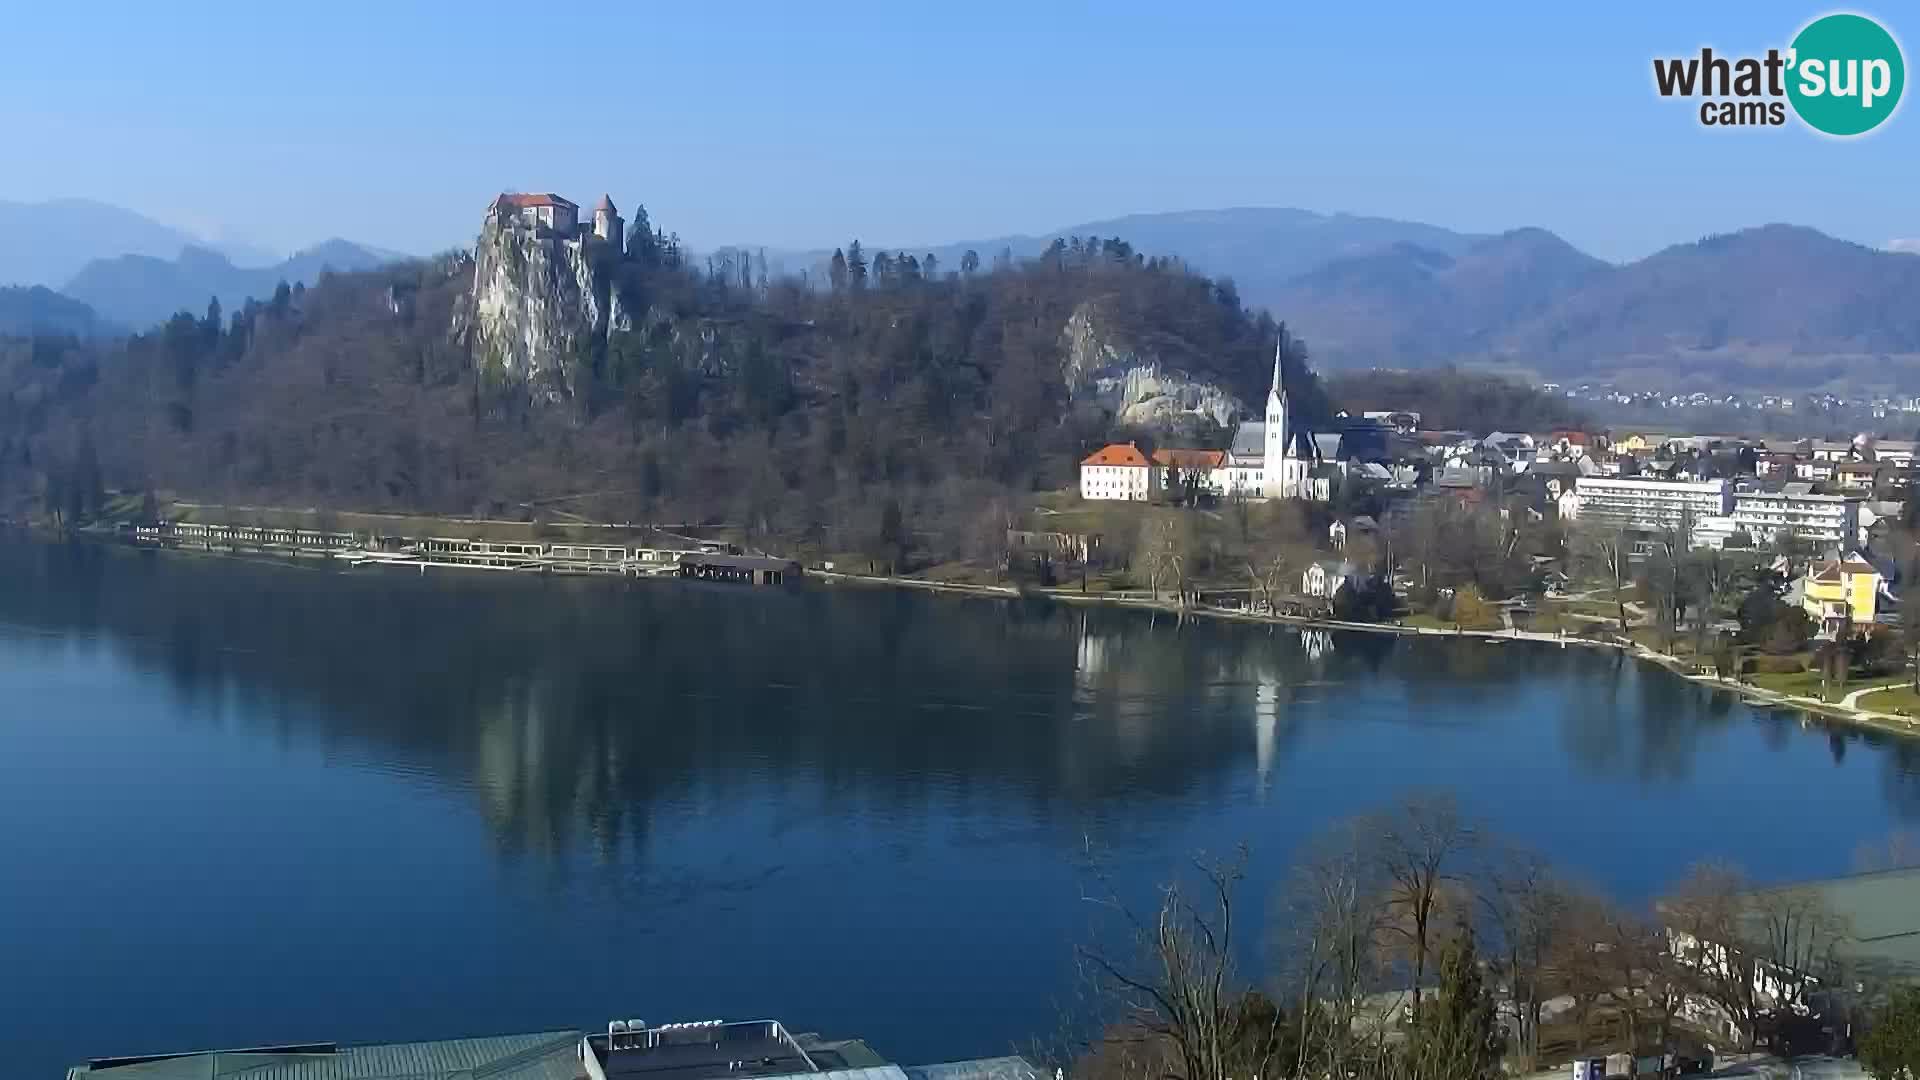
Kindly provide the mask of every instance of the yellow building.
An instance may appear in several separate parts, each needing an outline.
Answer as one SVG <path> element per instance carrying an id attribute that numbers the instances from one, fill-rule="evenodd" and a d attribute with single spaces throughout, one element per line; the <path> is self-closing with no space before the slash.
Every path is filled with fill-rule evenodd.
<path id="1" fill-rule="evenodd" d="M 1819 626 L 1823 634 L 1835 633 L 1842 623 L 1849 620 L 1858 628 L 1873 623 L 1876 613 L 1876 600 L 1881 584 L 1880 574 L 1871 564 L 1855 559 L 1845 560 L 1830 560 L 1815 567 L 1807 576 L 1803 605 L 1807 613 Z"/>

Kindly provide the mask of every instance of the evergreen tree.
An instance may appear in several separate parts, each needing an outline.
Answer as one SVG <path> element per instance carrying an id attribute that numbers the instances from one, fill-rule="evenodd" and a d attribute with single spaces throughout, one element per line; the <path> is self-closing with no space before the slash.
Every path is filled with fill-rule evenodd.
<path id="1" fill-rule="evenodd" d="M 980 257 L 977 251 L 969 249 L 962 254 L 960 268 L 962 276 L 970 277 L 980 269 Z"/>
<path id="2" fill-rule="evenodd" d="M 215 296 L 210 298 L 206 313 L 201 324 L 201 332 L 204 339 L 206 351 L 211 353 L 217 350 L 222 335 L 223 327 L 222 309 L 218 298 Z"/>
<path id="3" fill-rule="evenodd" d="M 1484 983 L 1471 931 L 1465 930 L 1443 951 L 1439 972 L 1441 984 L 1415 1017 L 1407 1046 L 1409 1072 L 1413 1080 L 1491 1080 L 1499 1076 L 1505 1040 L 1496 1020 L 1495 1005 Z"/>
<path id="4" fill-rule="evenodd" d="M 661 264 L 661 238 L 655 233 L 644 205 L 636 204 L 633 209 L 626 244 L 627 256 L 648 269 L 658 268 Z"/>
<path id="5" fill-rule="evenodd" d="M 830 286 L 835 293 L 846 290 L 848 282 L 848 265 L 844 250 L 836 248 L 831 259 L 829 269 Z"/>
<path id="6" fill-rule="evenodd" d="M 867 263 L 858 240 L 854 240 L 849 245 L 846 252 L 846 261 L 849 283 L 852 288 L 857 290 L 865 288 L 867 276 Z"/>

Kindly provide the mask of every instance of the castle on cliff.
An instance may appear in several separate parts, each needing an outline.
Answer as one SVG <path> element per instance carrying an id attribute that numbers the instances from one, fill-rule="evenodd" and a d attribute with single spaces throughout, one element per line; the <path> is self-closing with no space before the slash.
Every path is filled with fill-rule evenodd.
<path id="1" fill-rule="evenodd" d="M 623 250 L 624 224 L 609 196 L 604 194 L 594 209 L 590 228 L 580 225 L 578 205 L 553 193 L 501 193 L 490 207 L 490 212 L 499 223 L 544 232 L 563 239 L 583 239 L 590 236 L 613 245 L 616 250 Z"/>

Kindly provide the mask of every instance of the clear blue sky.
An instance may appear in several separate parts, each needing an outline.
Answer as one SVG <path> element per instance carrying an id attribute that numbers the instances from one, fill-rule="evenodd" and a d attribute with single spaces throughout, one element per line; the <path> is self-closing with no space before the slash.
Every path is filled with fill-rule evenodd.
<path id="1" fill-rule="evenodd" d="M 1379 214 L 1480 231 L 1539 224 L 1604 258 L 1631 258 L 1709 233 L 1779 220 L 1806 224 L 1867 244 L 1920 236 L 1920 116 L 1913 103 L 1868 139 L 1827 141 L 1801 128 L 1707 131 L 1687 104 L 1653 96 L 1651 57 L 1782 46 L 1822 5 L 1772 2 L 1460 5 L 1333 3 L 830 3 L 268 4 L 25 4 L 9 13 L 0 84 L 0 198 L 92 197 L 203 231 L 217 226 L 284 250 L 334 235 L 419 253 L 470 242 L 485 202 L 500 189 L 554 190 L 588 206 L 605 189 L 624 209 L 635 200 L 698 248 L 739 241 L 783 248 L 829 245 L 857 235 L 872 245 L 922 244 L 1038 231 L 1130 212 L 1254 205 Z M 1920 11 L 1882 2 L 1861 9 L 1920 42 Z"/>

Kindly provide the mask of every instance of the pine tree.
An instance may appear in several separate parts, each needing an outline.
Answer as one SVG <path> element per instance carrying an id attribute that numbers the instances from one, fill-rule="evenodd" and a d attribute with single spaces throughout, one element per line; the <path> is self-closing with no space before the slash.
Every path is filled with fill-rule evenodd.
<path id="1" fill-rule="evenodd" d="M 830 285 L 834 292 L 841 292 L 847 287 L 848 277 L 848 266 L 844 251 L 836 247 L 832 257 L 829 268 Z"/>
<path id="2" fill-rule="evenodd" d="M 1504 1039 L 1497 1023 L 1493 1000 L 1485 987 L 1471 932 L 1464 930 L 1443 952 L 1440 967 L 1440 986 L 1417 1014 L 1408 1044 L 1408 1066 L 1413 1080 L 1487 1080 L 1499 1076 Z"/>
<path id="3" fill-rule="evenodd" d="M 867 263 L 858 240 L 854 240 L 849 245 L 846 252 L 846 265 L 851 286 L 856 290 L 865 288 L 867 276 Z"/>

